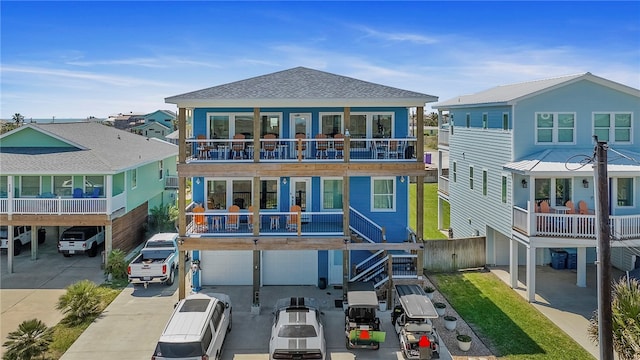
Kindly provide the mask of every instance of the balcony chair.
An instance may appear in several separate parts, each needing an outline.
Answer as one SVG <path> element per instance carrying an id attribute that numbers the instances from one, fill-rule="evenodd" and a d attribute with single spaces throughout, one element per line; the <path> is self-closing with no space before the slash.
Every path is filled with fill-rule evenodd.
<path id="1" fill-rule="evenodd" d="M 403 157 L 403 154 L 400 146 L 397 140 L 391 140 L 389 143 L 387 158 L 393 158 L 398 159 Z"/>
<path id="2" fill-rule="evenodd" d="M 245 142 L 243 141 L 234 141 L 232 144 L 232 158 L 235 159 L 244 159 Z M 240 140 L 244 140 L 246 135 L 242 134 L 237 134 L 232 138 Z"/>
<path id="3" fill-rule="evenodd" d="M 298 205 L 292 205 L 290 209 L 291 214 L 287 215 L 287 224 L 286 229 L 292 231 L 297 231 L 298 229 L 298 220 L 299 216 L 298 215 L 301 211 L 301 207 Z"/>
<path id="4" fill-rule="evenodd" d="M 578 203 L 579 214 L 587 215 L 591 215 L 595 213 L 593 210 L 589 209 L 585 201 L 581 200 Z"/>
<path id="5" fill-rule="evenodd" d="M 239 206 L 235 205 L 232 205 L 229 209 L 229 211 L 230 215 L 228 215 L 225 227 L 226 230 L 238 230 L 239 228 L 239 214 L 240 210 Z"/>
<path id="6" fill-rule="evenodd" d="M 208 143 L 200 141 L 198 141 L 196 145 L 197 146 L 198 154 L 198 159 L 208 159 L 209 155 L 209 152 L 212 148 Z M 200 134 L 201 135 L 197 135 L 197 140 L 207 140 L 206 135 Z"/>
<path id="7" fill-rule="evenodd" d="M 83 190 L 80 188 L 74 188 L 73 191 L 73 195 L 72 193 L 73 198 L 83 198 L 84 196 Z"/>
<path id="8" fill-rule="evenodd" d="M 264 141 L 263 144 L 263 150 L 265 153 L 265 158 L 267 159 L 272 158 L 270 159 L 275 159 L 276 157 L 277 141 L 273 140 L 277 138 L 275 134 L 264 134 L 264 139 L 270 141 Z"/>
<path id="9" fill-rule="evenodd" d="M 540 202 L 540 212 L 543 213 L 550 213 L 551 211 L 550 205 L 548 201 L 547 200 Z"/>
<path id="10" fill-rule="evenodd" d="M 374 159 L 384 159 L 388 158 L 388 144 L 386 143 L 382 140 L 374 140 L 373 145 L 374 155 Z"/>
<path id="11" fill-rule="evenodd" d="M 328 137 L 324 134 L 317 134 L 315 138 L 317 139 L 316 144 L 316 158 L 319 159 L 325 159 L 328 157 L 327 154 L 328 143 L 325 139 Z"/>
<path id="12" fill-rule="evenodd" d="M 344 154 L 344 135 L 340 133 L 334 136 L 335 142 L 334 140 L 335 159 L 339 159 L 343 158 Z"/>
<path id="13" fill-rule="evenodd" d="M 570 200 L 568 200 L 565 204 L 565 205 L 568 209 L 566 212 L 566 214 L 576 214 L 576 209 L 573 202 Z"/>
<path id="14" fill-rule="evenodd" d="M 203 233 L 208 231 L 208 227 L 206 221 L 205 215 L 204 214 L 205 210 L 204 207 L 200 206 L 196 206 L 192 211 L 192 212 L 197 214 L 193 216 L 193 232 L 198 233 Z"/>

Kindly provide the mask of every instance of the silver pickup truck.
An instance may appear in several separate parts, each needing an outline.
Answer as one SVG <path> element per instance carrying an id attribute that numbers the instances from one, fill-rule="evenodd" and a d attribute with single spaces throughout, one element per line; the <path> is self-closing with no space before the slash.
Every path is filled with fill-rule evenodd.
<path id="1" fill-rule="evenodd" d="M 130 283 L 137 284 L 144 284 L 145 288 L 150 283 L 164 283 L 169 286 L 173 284 L 178 266 L 178 258 L 177 233 L 160 233 L 153 236 L 148 240 L 138 256 L 131 261 L 128 267 L 128 278 Z"/>
<path id="2" fill-rule="evenodd" d="M 63 232 L 58 243 L 58 251 L 66 257 L 77 254 L 82 254 L 86 253 L 89 257 L 95 257 L 98 253 L 98 249 L 105 241 L 104 226 L 76 226 L 68 229 Z"/>

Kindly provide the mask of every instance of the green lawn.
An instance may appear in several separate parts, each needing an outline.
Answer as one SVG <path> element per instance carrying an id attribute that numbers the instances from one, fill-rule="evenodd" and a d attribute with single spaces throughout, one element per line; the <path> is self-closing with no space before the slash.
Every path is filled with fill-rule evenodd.
<path id="1" fill-rule="evenodd" d="M 424 183 L 424 232 L 423 237 L 425 240 L 432 239 L 442 239 L 447 237 L 438 229 L 438 212 L 437 203 L 438 199 L 437 192 L 438 183 Z M 409 189 L 410 193 L 409 198 L 409 209 L 410 213 L 409 218 L 409 223 L 411 228 L 416 229 L 416 183 L 411 183 Z M 448 229 L 450 224 L 449 217 L 449 204 L 445 202 L 443 207 L 444 221 L 444 229 Z"/>
<path id="2" fill-rule="evenodd" d="M 492 352 L 501 359 L 515 360 L 526 359 L 538 360 L 547 359 L 593 359 L 592 355 L 584 349 L 512 289 L 490 272 L 467 272 L 451 274 L 438 274 L 429 276 L 438 289 L 459 314 L 475 331 Z"/>

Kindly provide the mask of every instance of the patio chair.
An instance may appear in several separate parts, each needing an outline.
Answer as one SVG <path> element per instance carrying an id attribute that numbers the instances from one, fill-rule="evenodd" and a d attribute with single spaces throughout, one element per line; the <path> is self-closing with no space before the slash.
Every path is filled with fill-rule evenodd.
<path id="1" fill-rule="evenodd" d="M 566 214 L 576 214 L 576 210 L 574 205 L 572 201 L 570 200 L 568 200 L 565 204 L 565 205 L 568 209 L 566 212 Z"/>
<path id="2" fill-rule="evenodd" d="M 244 141 L 234 141 L 232 144 L 232 158 L 235 159 L 243 159 L 244 157 L 245 143 Z M 237 134 L 232 138 L 240 140 L 244 140 L 246 135 L 242 134 Z"/>
<path id="3" fill-rule="evenodd" d="M 335 155 L 335 159 L 339 159 L 343 158 L 344 154 L 344 135 L 340 133 L 334 136 L 335 141 L 334 142 Z"/>
<path id="4" fill-rule="evenodd" d="M 264 141 L 263 144 L 263 150 L 265 153 L 265 158 L 268 159 L 270 158 L 275 159 L 276 157 L 277 141 L 274 140 L 277 138 L 275 134 L 270 134 L 270 133 L 264 135 L 264 139 L 270 141 Z"/>
<path id="5" fill-rule="evenodd" d="M 235 205 L 232 205 L 229 209 L 229 214 L 225 225 L 225 229 L 228 230 L 238 230 L 239 228 L 239 214 L 240 210 L 239 206 Z"/>
<path id="6" fill-rule="evenodd" d="M 192 212 L 197 214 L 193 216 L 193 232 L 198 233 L 203 233 L 207 231 L 208 229 L 205 216 L 204 214 L 205 210 L 204 207 L 200 206 L 196 206 L 192 211 Z"/>
<path id="7" fill-rule="evenodd" d="M 298 205 L 292 205 L 290 209 L 291 214 L 287 215 L 287 224 L 286 229 L 292 231 L 297 231 L 298 229 L 298 222 L 299 217 L 298 215 L 301 211 L 301 207 Z"/>
<path id="8" fill-rule="evenodd" d="M 393 158 L 397 159 L 401 158 L 401 154 L 399 150 L 398 140 L 390 140 L 389 145 L 387 157 L 389 158 Z"/>
<path id="9" fill-rule="evenodd" d="M 83 198 L 84 196 L 83 189 L 79 188 L 74 188 L 73 191 L 73 198 Z"/>
<path id="10" fill-rule="evenodd" d="M 540 212 L 545 213 L 550 213 L 551 211 L 549 202 L 547 200 L 540 202 Z"/>
<path id="11" fill-rule="evenodd" d="M 592 214 L 594 214 L 594 211 L 590 209 L 588 209 L 588 207 L 585 201 L 581 200 L 578 203 L 579 214 L 587 215 Z"/>
<path id="12" fill-rule="evenodd" d="M 317 134 L 315 138 L 317 139 L 316 144 L 316 158 L 319 159 L 325 159 L 327 158 L 327 154 L 328 142 L 322 139 L 326 139 L 328 137 L 324 134 Z"/>
<path id="13" fill-rule="evenodd" d="M 212 148 L 208 143 L 200 141 L 198 141 L 196 145 L 197 146 L 198 154 L 198 159 L 208 159 L 209 155 L 209 152 Z M 201 135 L 197 135 L 197 140 L 207 140 L 206 135 L 200 134 Z"/>

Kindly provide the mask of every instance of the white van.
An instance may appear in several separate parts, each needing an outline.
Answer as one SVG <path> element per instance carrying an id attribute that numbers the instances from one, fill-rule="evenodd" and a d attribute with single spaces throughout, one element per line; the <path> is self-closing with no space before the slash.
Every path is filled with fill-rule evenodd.
<path id="1" fill-rule="evenodd" d="M 167 359 L 196 360 L 221 359 L 222 347 L 227 333 L 231 331 L 232 315 L 232 309 L 229 296 L 225 294 L 193 294 L 180 301 L 176 307 L 161 335 L 151 360 L 158 360 Z"/>

